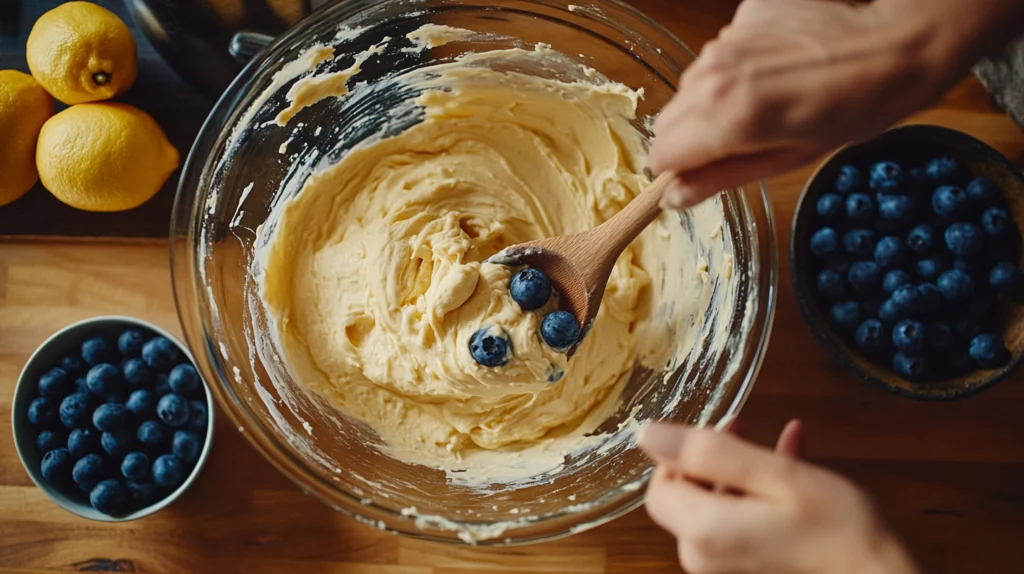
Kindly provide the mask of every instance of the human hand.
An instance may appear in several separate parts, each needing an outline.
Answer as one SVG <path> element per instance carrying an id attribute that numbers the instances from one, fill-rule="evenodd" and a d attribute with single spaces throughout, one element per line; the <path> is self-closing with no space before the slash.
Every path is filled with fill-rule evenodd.
<path id="1" fill-rule="evenodd" d="M 1009 34 L 999 22 L 1022 4 L 1013 0 L 989 0 L 983 3 L 965 3 L 960 0 L 879 0 L 866 4 L 805 0 L 745 0 L 739 7 L 731 24 L 722 30 L 717 39 L 705 45 L 699 58 L 682 75 L 678 93 L 657 118 L 649 163 L 653 172 L 675 171 L 678 180 L 663 195 L 663 206 L 678 209 L 692 205 L 721 190 L 794 168 L 842 144 L 871 137 L 902 118 L 934 102 L 970 68 L 986 41 Z"/>
<path id="2" fill-rule="evenodd" d="M 804 444 L 801 424 L 793 420 L 780 435 L 775 453 L 723 432 L 656 423 L 646 428 L 640 445 L 658 465 L 647 492 L 646 507 L 653 520 L 677 538 L 680 563 L 689 574 L 743 573 L 774 574 L 913 574 L 918 572 L 897 541 L 881 524 L 866 496 L 849 481 L 824 469 L 798 460 Z"/>

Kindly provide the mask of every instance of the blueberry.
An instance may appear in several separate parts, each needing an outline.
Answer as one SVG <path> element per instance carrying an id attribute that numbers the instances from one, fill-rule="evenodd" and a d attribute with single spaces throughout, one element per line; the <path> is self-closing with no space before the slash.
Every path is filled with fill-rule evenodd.
<path id="1" fill-rule="evenodd" d="M 971 277 L 967 274 L 960 270 L 952 269 L 942 274 L 938 279 L 936 285 L 945 300 L 951 302 L 957 302 L 966 300 L 973 294 L 974 286 Z"/>
<path id="2" fill-rule="evenodd" d="M 939 322 L 934 322 L 926 325 L 925 339 L 927 348 L 932 351 L 938 353 L 946 352 L 952 347 L 954 340 L 952 329 L 947 324 Z"/>
<path id="3" fill-rule="evenodd" d="M 190 408 L 190 416 L 187 429 L 203 434 L 208 426 L 208 418 L 209 416 L 207 407 L 204 402 L 194 400 L 189 402 Z"/>
<path id="4" fill-rule="evenodd" d="M 845 206 L 847 217 L 852 221 L 856 223 L 869 223 L 874 217 L 874 205 L 871 199 L 867 194 L 861 193 L 853 193 L 846 198 Z"/>
<path id="5" fill-rule="evenodd" d="M 864 293 L 869 293 L 877 290 L 880 288 L 882 276 L 882 269 L 873 261 L 860 261 L 851 265 L 848 275 L 848 280 L 851 285 L 857 292 Z"/>
<path id="6" fill-rule="evenodd" d="M 843 165 L 839 170 L 835 185 L 835 190 L 840 194 L 845 195 L 859 188 L 861 184 L 862 180 L 861 172 L 856 167 L 849 165 Z"/>
<path id="7" fill-rule="evenodd" d="M 970 200 L 977 206 L 983 208 L 997 204 L 1000 198 L 1000 192 L 993 182 L 985 178 L 975 178 L 966 186 L 966 192 Z"/>
<path id="8" fill-rule="evenodd" d="M 122 461 L 120 469 L 122 474 L 128 481 L 141 482 L 147 479 L 150 473 L 151 467 L 151 463 L 149 457 L 143 452 L 129 452 Z"/>
<path id="9" fill-rule="evenodd" d="M 43 453 L 63 447 L 67 444 L 67 437 L 59 431 L 52 431 L 44 430 L 37 435 L 36 444 L 38 449 Z"/>
<path id="10" fill-rule="evenodd" d="M 927 177 L 923 168 L 919 167 L 915 167 L 908 170 L 907 174 L 907 178 L 917 189 L 927 182 Z"/>
<path id="11" fill-rule="evenodd" d="M 867 319 L 860 324 L 856 330 L 854 339 L 858 347 L 867 352 L 876 352 L 885 348 L 886 344 L 885 338 L 886 334 L 885 329 L 881 321 L 874 319 Z"/>
<path id="12" fill-rule="evenodd" d="M 136 435 L 139 442 L 143 445 L 150 448 L 158 448 L 165 444 L 171 431 L 164 424 L 156 420 L 148 420 L 139 425 Z"/>
<path id="13" fill-rule="evenodd" d="M 996 207 L 991 207 L 984 211 L 981 221 L 983 230 L 990 236 L 995 237 L 1003 237 L 1007 235 L 1013 227 L 1013 221 L 1004 209 Z"/>
<path id="14" fill-rule="evenodd" d="M 104 460 L 96 454 L 88 454 L 77 461 L 74 466 L 72 472 L 72 477 L 74 481 L 83 491 L 88 492 L 98 483 L 103 479 L 105 472 Z"/>
<path id="15" fill-rule="evenodd" d="M 113 431 L 103 432 L 101 436 L 101 446 L 106 453 L 113 457 L 121 457 L 128 453 L 135 446 L 135 433 L 129 429 L 121 429 Z"/>
<path id="16" fill-rule="evenodd" d="M 919 313 L 921 309 L 921 297 L 918 289 L 915 285 L 909 284 L 899 288 L 892 294 L 891 298 L 900 317 L 908 317 L 913 316 Z"/>
<path id="17" fill-rule="evenodd" d="M 173 392 L 186 396 L 194 396 L 199 390 L 202 384 L 198 373 L 192 365 L 187 363 L 183 363 L 174 367 L 168 375 L 169 384 Z"/>
<path id="18" fill-rule="evenodd" d="M 123 332 L 117 340 L 117 346 L 121 354 L 126 357 L 132 358 L 140 356 L 143 345 L 145 341 L 145 335 L 140 329 L 130 329 Z"/>
<path id="19" fill-rule="evenodd" d="M 920 259 L 915 266 L 917 275 L 921 280 L 931 282 L 936 281 L 941 274 L 948 270 L 949 266 L 945 258 L 941 257 L 931 257 Z"/>
<path id="20" fill-rule="evenodd" d="M 165 337 L 158 336 L 145 343 L 142 348 L 141 355 L 146 364 L 157 371 L 166 371 L 181 361 L 181 355 L 180 351 L 175 344 Z"/>
<path id="21" fill-rule="evenodd" d="M 101 363 L 92 367 L 89 371 L 86 378 L 87 384 L 91 392 L 103 396 L 108 396 L 113 395 L 122 391 L 124 387 L 124 381 L 121 373 L 119 369 L 113 365 L 108 363 Z"/>
<path id="22" fill-rule="evenodd" d="M 893 358 L 893 368 L 898 375 L 906 379 L 913 380 L 920 379 L 927 373 L 928 367 L 927 361 L 924 357 L 909 355 L 902 352 L 897 352 Z"/>
<path id="23" fill-rule="evenodd" d="M 40 395 L 58 400 L 62 398 L 72 390 L 73 384 L 66 371 L 59 367 L 54 367 L 44 373 L 40 378 L 38 382 L 38 390 Z"/>
<path id="24" fill-rule="evenodd" d="M 985 263 L 979 258 L 966 258 L 958 257 L 953 259 L 952 268 L 959 270 L 969 275 L 974 276 L 985 270 Z"/>
<path id="25" fill-rule="evenodd" d="M 833 222 L 839 219 L 843 213 L 844 209 L 844 201 L 838 194 L 823 194 L 818 200 L 816 206 L 816 212 L 821 219 L 827 222 Z"/>
<path id="26" fill-rule="evenodd" d="M 74 461 L 69 451 L 65 448 L 59 448 L 47 452 L 43 457 L 41 463 L 41 472 L 45 480 L 50 483 L 58 486 L 67 484 L 70 480 Z"/>
<path id="27" fill-rule="evenodd" d="M 158 418 L 170 427 L 179 427 L 184 425 L 188 422 L 189 416 L 189 405 L 186 399 L 180 395 L 174 393 L 170 393 L 162 397 L 158 400 L 156 410 Z M 506 346 L 501 349 L 502 356 L 498 357 L 504 361 L 501 364 L 508 361 L 504 354 L 508 351 L 506 339 L 498 337 L 492 337 L 503 342 Z M 480 343 L 481 350 L 486 344 Z"/>
<path id="28" fill-rule="evenodd" d="M 158 397 L 173 392 L 170 386 L 168 375 L 165 373 L 158 373 L 153 377 L 154 383 L 153 393 Z"/>
<path id="29" fill-rule="evenodd" d="M 97 510 L 102 513 L 112 516 L 116 516 L 124 513 L 128 510 L 130 503 L 130 496 L 127 490 L 118 480 L 108 479 L 100 482 L 92 489 L 89 495 L 90 504 Z"/>
<path id="30" fill-rule="evenodd" d="M 61 359 L 60 363 L 60 367 L 67 373 L 69 377 L 76 377 L 84 373 L 87 369 L 87 365 L 81 357 L 76 355 L 68 355 Z"/>
<path id="31" fill-rule="evenodd" d="M 893 193 L 903 182 L 903 171 L 898 164 L 890 161 L 882 161 L 873 165 L 870 171 L 869 181 L 869 185 L 871 189 L 881 193 Z"/>
<path id="32" fill-rule="evenodd" d="M 1002 262 L 996 264 L 991 270 L 989 276 L 989 284 L 994 288 L 1000 292 L 1010 294 L 1015 294 L 1019 292 L 1021 287 L 1024 283 L 1021 270 L 1014 264 L 1007 262 Z"/>
<path id="33" fill-rule="evenodd" d="M 994 368 L 1003 365 L 1010 356 L 1002 341 L 998 336 L 987 333 L 982 333 L 973 338 L 970 343 L 969 352 L 971 358 L 980 366 L 984 368 Z"/>
<path id="34" fill-rule="evenodd" d="M 553 364 L 552 363 L 549 367 L 547 375 L 547 381 L 550 383 L 556 383 L 561 380 L 564 376 L 564 370 L 560 368 Z"/>
<path id="35" fill-rule="evenodd" d="M 904 271 L 899 269 L 895 269 L 887 272 L 883 277 L 882 288 L 885 293 L 890 295 L 895 291 L 902 286 L 910 284 L 911 280 L 910 276 Z"/>
<path id="36" fill-rule="evenodd" d="M 902 317 L 896 305 L 891 298 L 883 301 L 878 313 L 878 318 L 884 323 L 890 325 L 894 324 L 899 321 Z"/>
<path id="37" fill-rule="evenodd" d="M 867 259 L 872 257 L 875 249 L 875 235 L 873 231 L 865 229 L 852 229 L 844 234 L 843 239 L 843 245 L 845 252 L 857 259 Z"/>
<path id="38" fill-rule="evenodd" d="M 862 313 L 859 305 L 854 301 L 847 301 L 835 304 L 831 307 L 830 314 L 833 324 L 840 329 L 850 331 L 858 327 L 862 320 Z"/>
<path id="39" fill-rule="evenodd" d="M 178 486 L 185 480 L 186 465 L 174 455 L 166 454 L 157 458 L 153 465 L 152 470 L 154 481 L 158 486 L 165 488 L 173 488 Z"/>
<path id="40" fill-rule="evenodd" d="M 541 324 L 540 331 L 542 340 L 549 346 L 556 350 L 563 351 L 568 349 L 578 342 L 581 333 L 580 327 L 573 315 L 565 311 L 555 311 L 545 316 Z"/>
<path id="41" fill-rule="evenodd" d="M 888 195 L 880 198 L 878 212 L 880 218 L 884 221 L 902 225 L 911 223 L 914 216 L 914 201 L 909 197 L 905 195 Z"/>
<path id="42" fill-rule="evenodd" d="M 94 427 L 103 432 L 108 432 L 120 429 L 128 424 L 131 417 L 131 413 L 124 405 L 116 403 L 108 403 L 99 406 L 93 413 L 92 418 Z"/>
<path id="43" fill-rule="evenodd" d="M 138 358 L 125 360 L 121 367 L 124 377 L 128 384 L 135 387 L 140 387 L 148 384 L 150 374 L 149 369 L 144 361 Z"/>
<path id="44" fill-rule="evenodd" d="M 149 505 L 157 501 L 159 493 L 156 485 L 151 482 L 141 482 L 139 483 L 128 481 L 126 485 L 132 500 L 137 508 L 141 508 Z"/>
<path id="45" fill-rule="evenodd" d="M 81 355 L 85 362 L 92 366 L 113 361 L 116 357 L 116 353 L 114 347 L 105 339 L 101 337 L 94 337 L 83 342 L 81 348 Z"/>
<path id="46" fill-rule="evenodd" d="M 172 440 L 172 453 L 181 460 L 187 463 L 194 463 L 198 458 L 201 450 L 202 444 L 197 434 L 192 432 L 178 430 L 174 434 Z"/>
<path id="47" fill-rule="evenodd" d="M 965 214 L 968 203 L 968 197 L 963 189 L 959 187 L 945 185 L 939 187 L 933 192 L 931 200 L 933 212 L 940 217 L 958 217 Z"/>
<path id="48" fill-rule="evenodd" d="M 929 225 L 924 224 L 914 227 L 908 234 L 906 240 L 906 244 L 909 250 L 919 255 L 929 253 L 934 245 L 934 229 Z"/>
<path id="49" fill-rule="evenodd" d="M 154 414 L 157 401 L 156 396 L 150 391 L 143 389 L 139 389 L 131 393 L 125 403 L 126 408 L 135 416 L 137 420 L 142 420 L 148 418 Z"/>
<path id="50" fill-rule="evenodd" d="M 835 257 L 825 262 L 824 268 L 835 271 L 844 277 L 845 277 L 848 272 L 850 265 L 849 259 L 843 256 Z"/>
<path id="51" fill-rule="evenodd" d="M 838 252 L 839 242 L 838 236 L 835 230 L 829 227 L 825 227 L 817 231 L 811 236 L 810 243 L 810 249 L 813 254 L 820 258 L 826 258 L 830 257 Z"/>
<path id="52" fill-rule="evenodd" d="M 509 292 L 513 300 L 517 302 L 523 310 L 528 311 L 538 309 L 546 304 L 550 297 L 552 289 L 550 281 L 546 275 L 538 269 L 527 268 L 520 271 L 513 276 L 509 284 Z"/>
<path id="53" fill-rule="evenodd" d="M 981 251 L 983 244 L 983 236 L 981 230 L 975 225 L 968 223 L 954 223 L 947 228 L 944 235 L 947 248 L 953 253 L 958 256 L 965 257 L 976 255 Z"/>
<path id="54" fill-rule="evenodd" d="M 947 156 L 934 158 L 925 165 L 925 172 L 928 178 L 933 181 L 939 183 L 943 183 L 953 181 L 956 177 L 958 173 L 958 165 L 955 160 Z"/>
<path id="55" fill-rule="evenodd" d="M 91 394 L 87 381 L 85 377 L 78 377 L 74 382 L 74 392 L 87 394 Z"/>
<path id="56" fill-rule="evenodd" d="M 905 319 L 896 324 L 892 333 L 892 339 L 893 343 L 898 350 L 909 355 L 918 355 L 924 350 L 925 344 L 925 330 L 922 324 L 913 320 Z"/>
<path id="57" fill-rule="evenodd" d="M 53 401 L 45 397 L 38 397 L 30 403 L 27 414 L 29 422 L 35 427 L 40 429 L 54 427 L 58 420 L 57 408 L 55 408 Z"/>
<path id="58" fill-rule="evenodd" d="M 816 282 L 818 291 L 823 297 L 833 300 L 841 298 L 844 292 L 845 280 L 843 276 L 835 270 L 825 269 L 818 274 Z"/>
<path id="59" fill-rule="evenodd" d="M 902 265 L 905 258 L 906 252 L 903 240 L 895 236 L 887 236 L 880 239 L 876 245 L 874 252 L 874 261 L 883 269 L 890 269 Z"/>
<path id="60" fill-rule="evenodd" d="M 920 312 L 925 315 L 935 314 L 940 310 L 943 304 L 943 298 L 939 290 L 933 283 L 924 282 L 917 285 L 920 300 L 919 304 Z"/>
<path id="61" fill-rule="evenodd" d="M 76 458 L 80 458 L 88 454 L 99 454 L 102 450 L 99 432 L 91 428 L 78 428 L 71 431 L 67 443 L 69 452 Z"/>
<path id="62" fill-rule="evenodd" d="M 77 428 L 87 426 L 91 419 L 92 411 L 91 409 L 92 405 L 88 395 L 81 393 L 71 393 L 61 403 L 59 409 L 59 416 L 63 425 L 69 429 Z"/>

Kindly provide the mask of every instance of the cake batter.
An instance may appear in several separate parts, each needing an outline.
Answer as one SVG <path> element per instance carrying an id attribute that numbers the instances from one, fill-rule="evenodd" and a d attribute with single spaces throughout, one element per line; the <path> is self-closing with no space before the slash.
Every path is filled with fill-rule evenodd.
<path id="1" fill-rule="evenodd" d="M 331 167 L 308 178 L 302 191 L 284 205 L 271 240 L 264 268 L 262 296 L 275 322 L 277 338 L 295 378 L 349 415 L 372 426 L 397 458 L 445 469 L 472 470 L 475 464 L 519 464 L 528 451 L 551 453 L 559 461 L 615 408 L 623 379 L 651 341 L 640 341 L 641 326 L 652 321 L 652 285 L 683 272 L 660 261 L 683 261 L 669 226 L 648 230 L 623 253 L 612 272 L 595 325 L 572 360 L 543 344 L 537 331 L 545 310 L 525 312 L 509 297 L 508 284 L 515 269 L 482 261 L 511 244 L 590 229 L 617 213 L 649 180 L 641 173 L 646 162 L 644 140 L 632 123 L 639 94 L 615 82 L 572 83 L 495 70 L 479 63 L 533 54 L 516 49 L 433 66 L 415 103 L 425 111 L 423 121 L 397 135 L 358 146 Z M 482 326 L 497 325 L 509 335 L 514 357 L 503 367 L 489 368 L 477 364 L 469 353 L 469 337 Z M 564 374 L 557 383 L 548 382 L 555 372 Z"/>

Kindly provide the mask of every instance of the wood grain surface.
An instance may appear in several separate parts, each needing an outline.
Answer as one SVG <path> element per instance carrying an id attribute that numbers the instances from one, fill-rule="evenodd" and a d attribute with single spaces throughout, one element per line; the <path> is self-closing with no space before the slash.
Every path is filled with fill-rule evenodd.
<path id="1" fill-rule="evenodd" d="M 523 573 L 678 573 L 673 540 L 651 523 L 642 509 L 594 530 L 552 543 L 502 550 L 449 547 L 395 537 L 360 525 L 304 495 L 263 461 L 222 415 L 217 425 L 212 456 L 193 488 L 168 509 L 140 521 L 112 526 L 79 519 L 52 504 L 32 484 L 18 462 L 8 424 L 14 384 L 24 362 L 37 345 L 60 326 L 85 317 L 113 313 L 139 316 L 180 334 L 172 297 L 165 245 L 5 241 L 0 243 L 0 573 L 39 573 L 69 570 L 180 573 L 512 574 Z M 889 524 L 900 533 L 928 573 L 1014 574 L 1024 571 L 1020 544 L 1024 537 L 1024 390 L 1020 374 L 977 396 L 953 403 L 924 403 L 898 398 L 861 384 L 830 361 L 801 319 L 794 301 L 783 248 L 778 315 L 764 368 L 741 419 L 745 434 L 767 445 L 789 417 L 801 417 L 808 425 L 810 458 L 854 478 L 871 493 Z M 937 107 L 913 119 L 961 129 L 995 146 L 1020 166 L 1024 149 L 1024 134 L 991 106 L 977 82 L 965 81 Z M 673 28 L 690 43 L 698 46 L 730 15 L 726 1 L 693 2 Z M 768 181 L 777 217 L 779 246 L 786 246 L 793 208 L 810 167 Z M 665 21 L 675 8 L 668 1 L 644 0 L 640 7 Z"/>

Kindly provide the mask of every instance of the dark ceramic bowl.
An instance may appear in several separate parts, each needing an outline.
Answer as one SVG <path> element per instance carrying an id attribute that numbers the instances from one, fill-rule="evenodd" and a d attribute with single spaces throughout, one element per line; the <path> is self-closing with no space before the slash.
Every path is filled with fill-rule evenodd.
<path id="1" fill-rule="evenodd" d="M 818 168 L 807 183 L 796 209 L 790 243 L 790 262 L 791 278 L 799 307 L 814 334 L 829 353 L 842 365 L 863 380 L 901 396 L 927 400 L 949 400 L 973 394 L 991 386 L 1008 375 L 1024 359 L 1024 307 L 1018 304 L 1010 304 L 1003 309 L 1004 341 L 1012 356 L 1002 368 L 979 370 L 961 377 L 915 382 L 898 377 L 893 370 L 864 357 L 832 328 L 825 309 L 816 295 L 815 278 L 809 268 L 809 239 L 816 216 L 815 205 L 821 194 L 832 192 L 840 167 L 847 164 L 866 165 L 885 159 L 891 159 L 905 165 L 923 165 L 928 159 L 943 155 L 951 156 L 974 177 L 985 177 L 993 181 L 1005 195 L 1010 213 L 1019 228 L 1024 230 L 1024 177 L 1017 168 L 995 149 L 966 134 L 942 127 L 927 125 L 908 125 L 893 129 L 872 140 L 844 148 L 835 153 Z"/>

